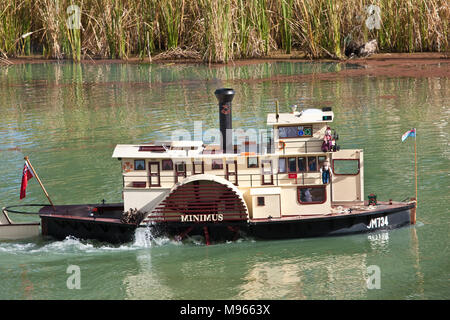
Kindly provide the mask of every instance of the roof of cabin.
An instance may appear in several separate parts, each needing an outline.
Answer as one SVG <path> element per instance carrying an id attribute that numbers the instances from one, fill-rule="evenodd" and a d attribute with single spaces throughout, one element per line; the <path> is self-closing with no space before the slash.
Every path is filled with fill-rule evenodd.
<path id="1" fill-rule="evenodd" d="M 115 158 L 153 158 L 155 157 L 164 158 L 194 156 L 201 154 L 203 150 L 203 141 L 172 141 L 170 142 L 162 142 L 154 144 L 118 144 L 115 148 L 112 157 Z M 192 146 L 193 150 L 189 150 Z"/>
<path id="2" fill-rule="evenodd" d="M 323 111 L 320 109 L 306 109 L 301 111 L 297 111 L 293 113 L 279 113 L 279 117 L 277 122 L 276 113 L 269 113 L 267 116 L 267 125 L 289 125 L 317 123 L 325 123 L 332 122 L 334 117 L 333 111 Z"/>

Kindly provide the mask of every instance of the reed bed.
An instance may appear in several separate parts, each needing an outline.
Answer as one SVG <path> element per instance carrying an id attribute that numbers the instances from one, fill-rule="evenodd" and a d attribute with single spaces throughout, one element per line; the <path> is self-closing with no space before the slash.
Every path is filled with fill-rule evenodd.
<path id="1" fill-rule="evenodd" d="M 450 5 L 447 0 L 226 0 L 137 0 L 133 1 L 121 0 L 0 0 L 0 54 L 3 58 L 18 56 L 43 55 L 49 58 L 79 60 L 89 58 L 127 59 L 131 57 L 149 58 L 167 51 L 167 56 L 176 51 L 176 56 L 195 55 L 208 62 L 225 62 L 235 59 L 269 56 L 275 52 L 303 51 L 310 58 L 330 57 L 342 59 L 347 45 L 351 40 L 361 42 L 376 38 L 381 52 L 449 52 L 449 31 Z M 368 9 L 371 4 L 379 8 L 379 28 L 367 26 L 366 21 L 375 17 Z M 78 28 L 70 27 L 69 21 L 73 23 L 78 16 L 80 24 Z M 186 55 L 180 52 L 187 49 Z"/>

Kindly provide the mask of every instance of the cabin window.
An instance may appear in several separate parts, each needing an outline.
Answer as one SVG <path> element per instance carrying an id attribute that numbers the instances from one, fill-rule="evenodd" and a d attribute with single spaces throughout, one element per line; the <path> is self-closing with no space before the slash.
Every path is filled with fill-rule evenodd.
<path id="1" fill-rule="evenodd" d="M 286 158 L 279 158 L 278 167 L 278 172 L 281 173 L 286 173 Z"/>
<path id="2" fill-rule="evenodd" d="M 298 198 L 298 202 L 301 204 L 318 204 L 325 203 L 326 201 L 326 186 L 301 186 L 297 188 Z"/>
<path id="3" fill-rule="evenodd" d="M 259 167 L 258 158 L 259 157 L 248 157 L 247 160 L 247 168 L 257 168 Z"/>
<path id="4" fill-rule="evenodd" d="M 186 173 L 186 166 L 184 162 L 178 162 L 180 163 L 176 163 L 176 171 L 179 173 Z"/>
<path id="5" fill-rule="evenodd" d="M 318 159 L 318 167 L 319 169 L 323 167 L 324 163 L 325 162 L 327 161 L 327 157 L 323 156 L 319 156 Z"/>
<path id="6" fill-rule="evenodd" d="M 166 160 L 162 160 L 162 170 L 165 171 L 173 170 L 173 162 L 172 160 L 164 159 Z"/>
<path id="7" fill-rule="evenodd" d="M 337 175 L 355 175 L 359 174 L 360 166 L 359 159 L 334 159 L 333 162 L 333 173 Z"/>
<path id="8" fill-rule="evenodd" d="M 312 126 L 279 126 L 278 129 L 279 138 L 289 138 L 308 137 L 312 137 Z"/>
<path id="9" fill-rule="evenodd" d="M 263 160 L 261 161 L 262 167 L 262 184 L 265 185 L 273 185 L 273 176 L 272 161 L 270 160 Z"/>
<path id="10" fill-rule="evenodd" d="M 193 164 L 193 174 L 203 174 L 204 172 L 204 165 L 203 161 L 194 161 Z"/>
<path id="11" fill-rule="evenodd" d="M 297 160 L 298 168 L 298 172 L 305 172 L 306 170 L 306 158 L 304 157 L 298 157 Z"/>
<path id="12" fill-rule="evenodd" d="M 134 166 L 135 170 L 145 170 L 145 160 L 134 160 Z"/>
<path id="13" fill-rule="evenodd" d="M 286 164 L 288 173 L 305 172 L 315 172 L 319 171 L 319 167 L 326 161 L 326 157 L 312 157 L 299 157 L 279 158 L 279 173 L 286 173 Z M 287 165 L 286 163 L 287 160 Z"/>
<path id="14" fill-rule="evenodd" d="M 272 161 L 270 160 L 262 160 L 262 173 L 265 174 L 271 174 L 273 173 L 272 168 Z"/>
<path id="15" fill-rule="evenodd" d="M 212 170 L 219 170 L 223 169 L 223 160 L 221 159 L 213 159 L 212 162 Z"/>
<path id="16" fill-rule="evenodd" d="M 288 172 L 297 172 L 296 162 L 296 158 L 294 157 L 292 158 L 288 158 Z"/>
<path id="17" fill-rule="evenodd" d="M 184 162 L 177 162 L 179 163 L 175 163 L 175 182 L 177 183 L 178 181 L 178 177 L 186 177 L 186 163 Z"/>
<path id="18" fill-rule="evenodd" d="M 308 171 L 311 172 L 316 172 L 318 171 L 317 162 L 317 158 L 315 157 L 308 157 Z"/>
<path id="19" fill-rule="evenodd" d="M 257 205 L 260 206 L 265 206 L 265 198 L 263 197 L 257 197 Z"/>

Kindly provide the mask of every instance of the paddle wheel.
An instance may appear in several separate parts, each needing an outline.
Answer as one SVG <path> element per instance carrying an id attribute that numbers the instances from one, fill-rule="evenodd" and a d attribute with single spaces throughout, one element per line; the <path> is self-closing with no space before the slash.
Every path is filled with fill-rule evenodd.
<path id="1" fill-rule="evenodd" d="M 208 245 L 211 241 L 222 240 L 234 240 L 238 238 L 241 232 L 245 231 L 248 218 L 248 211 L 241 192 L 232 184 L 229 181 L 215 177 L 209 180 L 199 176 L 200 177 L 193 177 L 194 181 L 190 181 L 175 187 L 169 194 L 169 195 L 158 204 L 144 222 L 148 222 L 158 233 L 164 233 L 172 236 L 178 240 L 182 240 L 189 235 L 202 235 Z"/>

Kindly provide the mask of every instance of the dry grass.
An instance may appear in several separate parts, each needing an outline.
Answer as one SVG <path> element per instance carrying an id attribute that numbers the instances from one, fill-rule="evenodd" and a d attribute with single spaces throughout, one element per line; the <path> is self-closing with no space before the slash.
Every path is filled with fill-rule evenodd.
<path id="1" fill-rule="evenodd" d="M 381 0 L 374 2 L 380 7 L 381 28 L 369 30 L 365 23 L 369 15 L 367 8 L 374 1 L 366 0 L 355 1 L 347 0 L 200 0 L 196 1 L 172 0 L 0 0 L 0 52 L 7 56 L 38 54 L 53 58 L 68 58 L 76 61 L 89 57 L 126 59 L 131 56 L 150 57 L 165 52 L 168 57 L 197 57 L 210 62 L 225 62 L 233 59 L 264 56 L 281 49 L 288 54 L 292 49 L 304 51 L 311 58 L 326 57 L 343 58 L 346 44 L 351 40 L 363 41 L 377 39 L 381 52 L 415 52 L 434 51 L 445 52 L 449 50 L 449 31 L 450 6 L 448 0 Z M 81 30 L 68 29 L 66 22 L 69 17 L 67 9 L 71 5 L 78 5 L 81 11 Z"/>
<path id="2" fill-rule="evenodd" d="M 189 48 L 183 49 L 176 47 L 160 53 L 153 57 L 154 60 L 169 60 L 186 59 L 199 60 L 202 58 L 201 54 L 197 51 Z"/>

